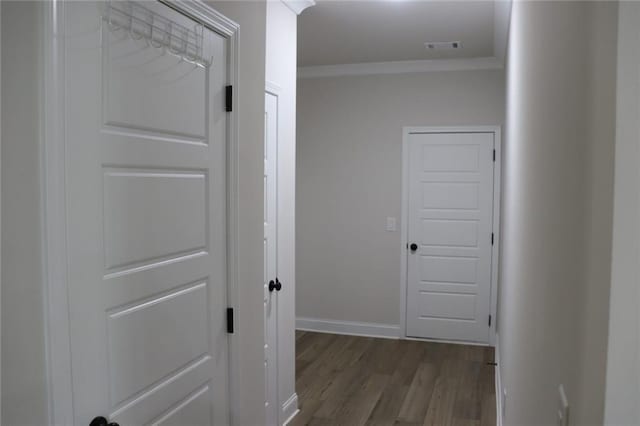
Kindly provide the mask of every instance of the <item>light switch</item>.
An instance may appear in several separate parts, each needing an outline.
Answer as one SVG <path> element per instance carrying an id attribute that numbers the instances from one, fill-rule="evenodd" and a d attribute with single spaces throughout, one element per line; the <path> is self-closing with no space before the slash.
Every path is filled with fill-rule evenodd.
<path id="1" fill-rule="evenodd" d="M 387 217 L 386 222 L 386 231 L 391 232 L 395 232 L 396 230 L 396 218 L 394 217 Z"/>

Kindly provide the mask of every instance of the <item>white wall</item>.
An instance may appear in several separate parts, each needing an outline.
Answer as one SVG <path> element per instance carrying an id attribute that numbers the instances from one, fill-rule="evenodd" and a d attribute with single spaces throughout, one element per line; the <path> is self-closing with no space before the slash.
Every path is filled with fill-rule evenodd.
<path id="1" fill-rule="evenodd" d="M 402 126 L 502 125 L 504 114 L 504 73 L 499 70 L 488 70 L 305 79 L 298 80 L 298 150 L 296 215 L 297 219 L 297 317 L 375 323 L 399 326 L 400 321 L 401 188 L 402 144 Z M 397 232 L 385 232 L 386 217 L 397 217 Z"/>
<path id="2" fill-rule="evenodd" d="M 277 216 L 277 274 L 284 287 L 277 295 L 278 317 L 278 399 L 281 404 L 291 403 L 281 408 L 280 418 L 283 423 L 297 408 L 296 402 L 290 399 L 295 395 L 295 227 L 295 177 L 296 145 L 296 93 L 297 15 L 281 1 L 272 1 L 267 3 L 266 46 L 266 80 L 279 88 L 278 93 L 278 180 L 277 195 L 278 199 Z"/>
<path id="3" fill-rule="evenodd" d="M 613 156 L 616 3 L 566 2 L 515 2 L 512 10 L 507 78 L 507 119 L 504 164 L 501 294 L 499 306 L 500 368 L 503 385 L 507 391 L 505 424 L 555 424 L 558 405 L 558 385 L 564 385 L 571 407 L 571 423 L 577 425 L 602 424 L 604 394 L 603 387 L 607 328 L 610 255 Z"/>
<path id="4" fill-rule="evenodd" d="M 2 189 L 2 304 L 2 367 L 2 425 L 43 425 L 47 423 L 47 407 L 45 361 L 45 347 L 40 246 L 41 242 L 39 150 L 39 99 L 38 80 L 40 23 L 37 2 L 3 2 L 2 7 L 2 94 Z"/>
<path id="5" fill-rule="evenodd" d="M 638 163 L 640 156 L 640 69 L 640 2 L 622 2 L 619 7 L 618 74 L 618 90 L 616 137 L 614 222 L 613 229 L 613 256 L 610 310 L 608 364 L 607 371 L 605 425 L 623 425 L 640 424 L 640 327 L 640 285 L 639 281 L 640 235 L 640 170 Z"/>

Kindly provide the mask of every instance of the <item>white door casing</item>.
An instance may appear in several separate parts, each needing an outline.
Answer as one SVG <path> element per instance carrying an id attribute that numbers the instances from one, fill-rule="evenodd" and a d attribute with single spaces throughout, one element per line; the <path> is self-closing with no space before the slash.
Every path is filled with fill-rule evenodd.
<path id="1" fill-rule="evenodd" d="M 266 424 L 270 426 L 279 425 L 278 370 L 278 307 L 277 286 L 281 285 L 277 279 L 277 162 L 278 130 L 278 97 L 270 92 L 265 92 L 265 127 L 264 150 L 264 314 L 265 358 L 264 362 L 265 370 L 265 396 Z"/>
<path id="2" fill-rule="evenodd" d="M 122 424 L 228 424 L 228 338 L 226 332 L 227 280 L 227 116 L 224 110 L 224 89 L 227 79 L 228 39 L 206 28 L 202 28 L 202 57 L 213 62 L 208 66 L 196 65 L 145 41 L 145 19 L 156 16 L 158 22 L 173 22 L 174 34 L 186 34 L 180 28 L 194 29 L 196 22 L 160 3 L 145 2 L 143 7 L 135 7 L 138 28 L 133 33 L 110 27 L 104 19 L 105 3 L 76 2 L 64 5 L 65 56 L 58 56 L 65 74 L 64 109 L 66 114 L 64 142 L 67 280 L 70 350 L 74 424 L 87 424 L 94 416 L 103 415 Z M 50 338 L 60 339 L 65 333 L 57 331 Z M 175 36 L 173 50 L 181 49 Z M 54 419 L 66 417 L 54 411 Z M 159 37 L 154 44 L 163 44 Z"/>
<path id="3" fill-rule="evenodd" d="M 494 200 L 494 151 L 495 132 L 441 131 L 416 131 L 406 133 L 407 198 L 406 219 L 406 265 L 407 269 L 406 306 L 406 336 L 412 337 L 484 343 L 489 343 L 491 326 L 488 319 L 492 312 L 492 303 Z M 411 244 L 417 244 L 417 250 L 411 250 Z"/>

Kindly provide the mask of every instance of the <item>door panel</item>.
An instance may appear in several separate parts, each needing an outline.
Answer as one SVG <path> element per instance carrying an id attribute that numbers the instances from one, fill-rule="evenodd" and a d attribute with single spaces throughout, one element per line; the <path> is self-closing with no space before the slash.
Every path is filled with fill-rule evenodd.
<path id="1" fill-rule="evenodd" d="M 265 127 L 264 168 L 264 250 L 265 264 L 264 287 L 265 330 L 265 404 L 267 420 L 267 425 L 277 425 L 279 414 L 277 372 L 277 320 L 278 304 L 277 291 L 269 291 L 268 282 L 276 279 L 277 273 L 277 178 L 278 108 L 278 97 L 267 92 L 265 96 Z"/>
<path id="2" fill-rule="evenodd" d="M 471 341 L 487 343 L 489 338 L 488 318 L 490 311 L 491 283 L 491 240 L 493 213 L 493 159 L 494 133 L 416 133 L 409 136 L 409 204 L 408 230 L 409 243 L 416 243 L 419 249 L 409 253 L 407 292 L 407 336 L 416 337 Z"/>
<path id="3" fill-rule="evenodd" d="M 66 157 L 70 310 L 74 416 L 77 425 L 87 425 L 94 416 L 103 415 L 121 424 L 204 425 L 228 423 L 228 355 L 226 327 L 226 115 L 224 108 L 227 48 L 225 39 L 159 2 L 109 3 L 132 13 L 137 23 L 137 32 L 110 26 L 104 18 L 110 9 L 106 2 L 70 2 L 65 5 L 66 33 Z M 160 39 L 148 44 L 144 36 L 145 22 L 172 22 L 175 38 L 186 27 L 200 44 L 203 56 L 212 59 L 211 65 L 195 65 L 159 46 Z"/>

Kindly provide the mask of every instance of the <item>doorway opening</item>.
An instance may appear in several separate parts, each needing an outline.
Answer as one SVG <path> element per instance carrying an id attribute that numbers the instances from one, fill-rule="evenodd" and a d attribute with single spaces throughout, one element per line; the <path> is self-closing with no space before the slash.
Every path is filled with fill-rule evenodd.
<path id="1" fill-rule="evenodd" d="M 300 15 L 298 30 L 296 258 L 296 389 L 301 410 L 293 424 L 345 424 L 388 423 L 450 424 L 459 421 L 496 424 L 495 345 L 500 195 L 500 132 L 504 117 L 504 60 L 507 33 L 502 2 L 364 2 L 320 2 Z"/>

